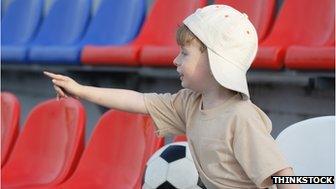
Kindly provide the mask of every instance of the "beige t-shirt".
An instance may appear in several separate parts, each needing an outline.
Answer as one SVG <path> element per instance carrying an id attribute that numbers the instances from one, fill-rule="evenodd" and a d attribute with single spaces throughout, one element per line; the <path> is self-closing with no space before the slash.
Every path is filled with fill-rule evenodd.
<path id="1" fill-rule="evenodd" d="M 201 109 L 202 101 L 202 95 L 191 90 L 187 89 L 183 89 L 173 95 L 168 93 L 164 94 L 146 93 L 144 96 L 146 107 L 156 125 L 156 131 L 159 136 L 165 136 L 168 134 L 187 134 L 189 147 L 197 169 L 201 178 L 207 189 L 228 188 L 259 188 L 270 187 L 273 183 L 267 183 L 265 179 L 278 171 L 285 168 L 290 167 L 281 153 L 276 143 L 270 134 L 271 130 L 271 122 L 267 115 L 249 100 L 242 100 L 239 93 L 226 101 L 219 106 L 212 109 L 204 110 Z"/>

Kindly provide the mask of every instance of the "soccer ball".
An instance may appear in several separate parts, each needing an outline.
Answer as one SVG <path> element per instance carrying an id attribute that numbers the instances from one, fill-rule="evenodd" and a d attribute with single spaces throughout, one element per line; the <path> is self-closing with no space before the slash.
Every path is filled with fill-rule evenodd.
<path id="1" fill-rule="evenodd" d="M 147 166 L 145 173 L 144 180 L 143 189 L 206 189 L 200 179 L 192 158 L 189 150 L 187 142 L 176 142 L 164 146 L 153 154 L 146 164 Z"/>

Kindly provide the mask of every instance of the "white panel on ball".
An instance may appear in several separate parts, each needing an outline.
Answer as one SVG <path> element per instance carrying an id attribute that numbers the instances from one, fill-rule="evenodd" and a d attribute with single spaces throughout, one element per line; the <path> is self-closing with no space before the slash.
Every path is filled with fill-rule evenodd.
<path id="1" fill-rule="evenodd" d="M 176 189 L 174 188 L 185 189 L 200 189 L 205 188 L 201 182 L 198 173 L 191 156 L 190 153 L 187 142 L 177 142 L 166 145 L 154 153 L 151 157 L 147 162 L 147 166 L 143 185 L 143 189 L 154 189 L 169 188 Z"/>

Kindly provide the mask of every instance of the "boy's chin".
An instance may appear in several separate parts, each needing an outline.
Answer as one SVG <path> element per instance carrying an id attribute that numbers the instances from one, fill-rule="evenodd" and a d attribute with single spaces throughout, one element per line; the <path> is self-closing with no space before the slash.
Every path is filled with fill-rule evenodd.
<path id="1" fill-rule="evenodd" d="M 199 90 L 195 88 L 188 85 L 182 81 L 181 84 L 181 86 L 185 89 L 189 89 L 196 92 Z"/>
<path id="2" fill-rule="evenodd" d="M 186 83 L 183 81 L 181 81 L 181 86 L 184 88 L 188 88 L 188 84 L 187 86 Z"/>

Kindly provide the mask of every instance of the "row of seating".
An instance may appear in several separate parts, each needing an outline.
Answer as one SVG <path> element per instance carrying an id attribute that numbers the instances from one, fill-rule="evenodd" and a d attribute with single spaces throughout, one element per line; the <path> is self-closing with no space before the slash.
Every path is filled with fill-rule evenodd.
<path id="1" fill-rule="evenodd" d="M 173 66 L 172 62 L 179 50 L 175 40 L 175 33 L 177 26 L 181 24 L 182 20 L 198 8 L 206 5 L 206 0 L 155 0 L 147 17 L 145 16 L 146 10 L 145 0 L 131 0 L 127 1 L 113 0 L 101 0 L 100 4 L 94 14 L 90 14 L 90 0 L 55 0 L 48 13 L 44 18 L 41 13 L 43 0 L 14 0 L 10 4 L 2 19 L 2 58 L 3 62 L 62 64 L 107 65 L 138 66 Z M 282 5 L 276 16 L 276 0 L 214 0 L 214 3 L 230 5 L 248 14 L 250 19 L 257 29 L 260 47 L 252 67 L 256 69 L 264 69 L 279 70 L 283 68 L 305 70 L 334 70 L 335 28 L 335 0 L 283 0 Z"/>
<path id="2" fill-rule="evenodd" d="M 86 117 L 84 108 L 78 100 L 74 99 L 48 100 L 39 104 L 31 110 L 22 130 L 19 135 L 19 127 L 20 103 L 13 94 L 6 92 L 1 92 L 1 130 L 2 152 L 1 165 L 2 169 L 1 176 L 1 188 L 67 188 L 71 189 L 78 188 L 121 188 L 128 189 L 141 188 L 143 175 L 147 161 L 154 152 L 164 145 L 164 138 L 158 138 L 154 133 L 154 126 L 150 117 L 142 115 L 115 111 L 111 110 L 102 115 L 96 125 L 90 140 L 84 147 L 84 138 Z"/>
<path id="3" fill-rule="evenodd" d="M 66 189 L 81 188 L 93 188 L 97 189 L 108 188 L 115 188 L 132 189 L 141 187 L 145 163 L 154 152 L 164 145 L 163 138 L 157 138 L 153 131 L 154 126 L 152 120 L 146 116 L 110 110 L 102 116 L 96 126 L 88 145 L 84 146 L 84 135 L 85 113 L 80 102 L 74 99 L 49 100 L 38 105 L 32 110 L 28 117 L 22 132 L 18 134 L 19 127 L 20 103 L 12 93 L 2 92 L 1 97 L 1 125 L 2 133 L 1 138 L 2 156 L 1 160 L 2 174 L 2 188 L 62 188 Z M 335 116 L 326 116 L 305 120 L 294 124 L 282 131 L 276 139 L 277 143 L 297 175 L 313 176 L 320 175 L 334 176 L 334 170 L 335 150 L 334 146 L 335 134 Z M 185 135 L 175 136 L 174 142 L 188 140 Z M 309 188 L 333 187 L 331 185 L 305 185 Z"/>

